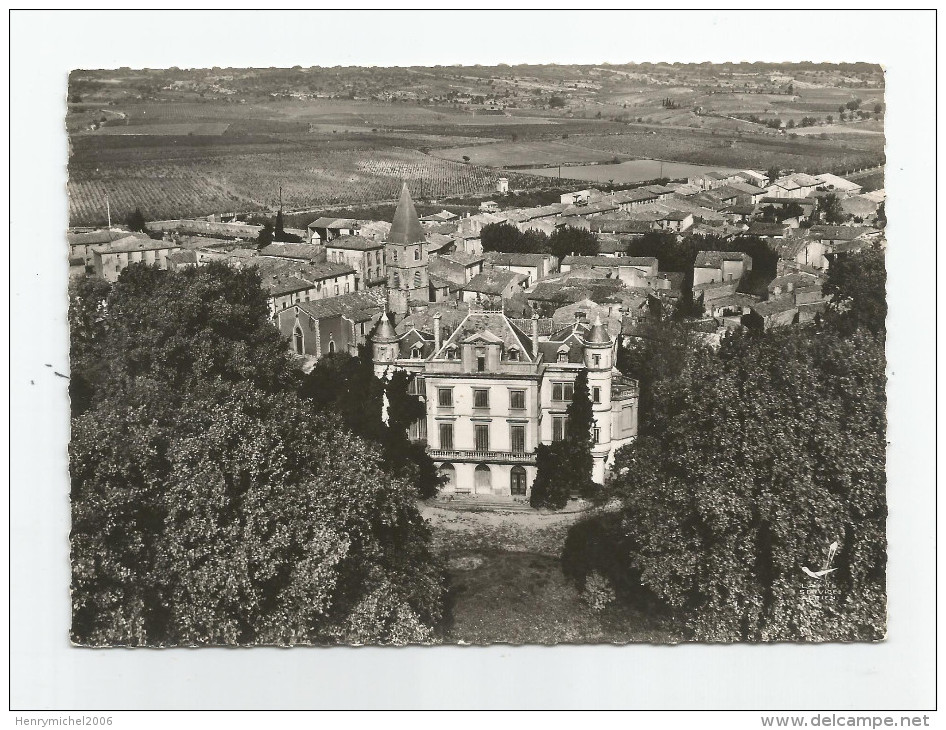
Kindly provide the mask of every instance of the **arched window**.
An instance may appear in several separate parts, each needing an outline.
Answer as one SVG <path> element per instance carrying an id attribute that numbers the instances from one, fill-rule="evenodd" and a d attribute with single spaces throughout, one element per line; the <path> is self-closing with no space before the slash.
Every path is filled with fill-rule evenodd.
<path id="1" fill-rule="evenodd" d="M 512 347 L 508 352 L 508 359 L 511 361 L 518 361 L 520 353 L 518 348 Z"/>
<path id="2" fill-rule="evenodd" d="M 444 463 L 439 468 L 439 472 L 440 476 L 445 477 L 446 481 L 442 488 L 445 490 L 456 490 L 456 469 L 451 463 Z"/>
<path id="3" fill-rule="evenodd" d="M 520 466 L 514 466 L 511 471 L 510 478 L 510 492 L 512 496 L 526 496 L 526 472 L 524 468 Z"/>
<path id="4" fill-rule="evenodd" d="M 332 354 L 336 352 L 336 346 L 334 342 L 334 340 L 330 339 L 329 344 L 329 353 Z"/>
<path id="5" fill-rule="evenodd" d="M 421 271 L 415 271 L 413 279 L 414 283 L 414 288 L 420 288 L 422 280 Z"/>
<path id="6" fill-rule="evenodd" d="M 480 464 L 475 468 L 474 477 L 474 485 L 476 493 L 491 493 L 492 489 L 491 484 L 491 470 L 486 464 Z"/>
<path id="7" fill-rule="evenodd" d="M 296 326 L 294 332 L 294 345 L 296 353 L 301 355 L 304 354 L 304 336 L 301 327 Z"/>
<path id="8" fill-rule="evenodd" d="M 411 358 L 416 359 L 422 358 L 422 348 L 418 345 L 412 346 L 411 354 Z"/>
<path id="9" fill-rule="evenodd" d="M 446 351 L 446 355 L 448 360 L 454 360 L 458 359 L 458 351 L 455 345 L 450 345 Z"/>
<path id="10" fill-rule="evenodd" d="M 399 288 L 400 286 L 400 278 L 398 272 L 394 272 L 393 276 L 394 288 Z"/>
<path id="11" fill-rule="evenodd" d="M 418 247 L 414 249 L 414 260 L 416 261 L 421 259 L 421 254 L 420 247 Z"/>

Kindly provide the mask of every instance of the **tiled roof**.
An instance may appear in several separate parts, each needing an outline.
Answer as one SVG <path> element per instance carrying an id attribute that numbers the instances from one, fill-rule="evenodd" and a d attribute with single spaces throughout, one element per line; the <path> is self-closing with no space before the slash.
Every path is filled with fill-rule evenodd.
<path id="1" fill-rule="evenodd" d="M 324 249 L 320 246 L 316 246 L 311 244 L 295 243 L 272 243 L 259 251 L 259 256 L 311 261 L 317 261 L 324 257 Z"/>
<path id="2" fill-rule="evenodd" d="M 636 257 L 622 256 L 618 257 L 600 256 L 566 256 L 562 261 L 562 265 L 581 266 L 589 266 L 607 268 L 612 268 L 624 266 L 641 267 L 657 267 L 657 259 L 654 257 Z"/>
<path id="3" fill-rule="evenodd" d="M 589 219 L 590 229 L 593 232 L 636 233 L 646 233 L 652 231 L 652 225 L 649 221 L 642 220 L 619 218 L 610 218 L 601 217 Z"/>
<path id="4" fill-rule="evenodd" d="M 477 292 L 494 295 L 501 294 L 511 282 L 524 280 L 525 276 L 517 273 L 501 269 L 487 269 L 474 277 L 462 287 L 465 291 Z"/>
<path id="5" fill-rule="evenodd" d="M 458 344 L 478 335 L 483 335 L 490 339 L 502 342 L 505 348 L 517 347 L 527 355 L 526 360 L 531 361 L 533 357 L 532 345 L 530 336 L 520 330 L 503 314 L 499 312 L 488 312 L 470 311 L 443 345 L 444 348 L 452 344 Z"/>
<path id="6" fill-rule="evenodd" d="M 197 263 L 197 253 L 193 250 L 185 250 L 183 251 L 176 251 L 168 254 L 167 259 L 168 261 L 176 264 Z"/>
<path id="7" fill-rule="evenodd" d="M 102 254 L 115 253 L 129 253 L 139 251 L 143 251 L 167 249 L 178 249 L 179 247 L 176 243 L 159 240 L 154 240 L 147 237 L 140 237 L 137 235 L 127 235 L 124 237 L 92 248 L 93 252 Z"/>
<path id="8" fill-rule="evenodd" d="M 294 305 L 317 320 L 333 316 L 341 315 L 358 322 L 370 321 L 377 314 L 382 311 L 382 307 L 375 298 L 366 292 L 356 292 L 302 303 Z"/>
<path id="9" fill-rule="evenodd" d="M 333 248 L 345 250 L 356 250 L 365 251 L 383 248 L 383 242 L 375 239 L 352 235 L 345 235 L 331 240 L 324 243 L 325 249 Z"/>
<path id="10" fill-rule="evenodd" d="M 485 254 L 485 260 L 495 265 L 506 266 L 510 266 L 533 267 L 540 266 L 547 261 L 547 255 L 536 253 L 510 253 L 496 252 L 492 251 Z"/>
<path id="11" fill-rule="evenodd" d="M 700 251 L 697 255 L 694 264 L 695 267 L 704 268 L 711 268 L 718 269 L 722 267 L 723 261 L 740 261 L 745 262 L 751 259 L 749 256 L 742 252 L 716 251 Z"/>

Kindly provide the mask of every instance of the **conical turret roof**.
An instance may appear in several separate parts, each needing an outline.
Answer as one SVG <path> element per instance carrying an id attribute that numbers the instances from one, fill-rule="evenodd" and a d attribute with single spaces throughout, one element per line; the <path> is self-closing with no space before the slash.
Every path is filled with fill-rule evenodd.
<path id="1" fill-rule="evenodd" d="M 403 184 L 388 237 L 389 242 L 403 245 L 417 243 L 423 243 L 425 239 L 424 231 L 419 221 L 419 217 L 405 181 Z"/>
<path id="2" fill-rule="evenodd" d="M 381 316 L 371 336 L 374 342 L 392 342 L 397 341 L 398 337 L 394 327 L 389 319 L 386 311 L 384 311 Z"/>
<path id="3" fill-rule="evenodd" d="M 602 324 L 599 313 L 586 341 L 586 342 L 593 344 L 610 344 L 611 340 L 608 334 L 606 326 Z"/>

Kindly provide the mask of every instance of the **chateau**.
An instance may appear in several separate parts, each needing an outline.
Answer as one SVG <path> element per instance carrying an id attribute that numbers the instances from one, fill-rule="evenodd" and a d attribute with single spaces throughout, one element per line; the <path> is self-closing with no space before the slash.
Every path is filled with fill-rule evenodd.
<path id="1" fill-rule="evenodd" d="M 416 426 L 411 435 L 427 441 L 429 452 L 442 474 L 449 478 L 443 492 L 528 496 L 536 474 L 535 447 L 565 438 L 568 427 L 566 413 L 578 373 L 586 368 L 594 414 L 593 479 L 602 484 L 616 449 L 629 443 L 637 434 L 638 389 L 635 381 L 623 378 L 614 367 L 616 344 L 599 318 L 592 326 L 579 321 L 541 339 L 538 334 L 538 318 L 534 316 L 531 334 L 524 333 L 501 311 L 470 304 L 468 313 L 453 331 L 441 326 L 442 315 L 434 313 L 432 331 L 413 328 L 399 336 L 387 316 L 383 316 L 371 336 L 375 374 L 382 379 L 398 368 L 414 375 L 414 392 L 425 400 L 427 411 L 425 422 Z"/>

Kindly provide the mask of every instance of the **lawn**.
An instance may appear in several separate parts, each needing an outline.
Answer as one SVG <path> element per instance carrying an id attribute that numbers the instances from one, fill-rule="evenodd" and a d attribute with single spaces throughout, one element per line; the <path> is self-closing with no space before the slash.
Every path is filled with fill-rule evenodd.
<path id="1" fill-rule="evenodd" d="M 515 644 L 670 642 L 677 640 L 665 620 L 647 615 L 636 609 L 612 604 L 599 613 L 584 606 L 577 589 L 562 573 L 559 558 L 567 531 L 584 513 L 560 514 L 500 514 L 488 512 L 460 512 L 424 504 L 421 509 L 433 528 L 435 550 L 445 560 L 450 578 L 445 643 L 480 644 L 502 643 Z"/>

